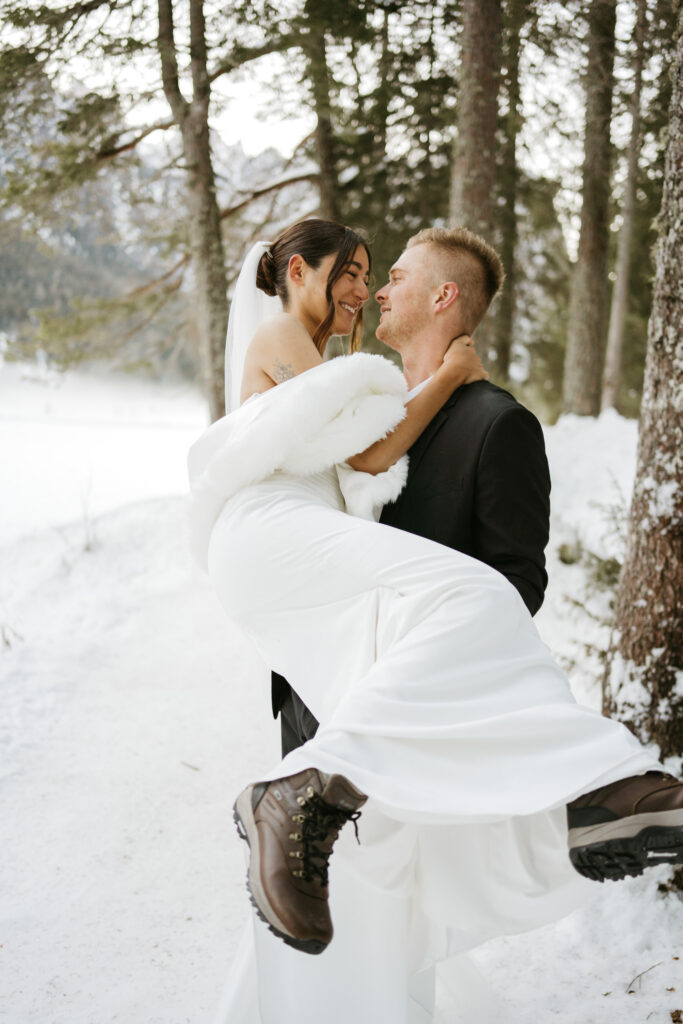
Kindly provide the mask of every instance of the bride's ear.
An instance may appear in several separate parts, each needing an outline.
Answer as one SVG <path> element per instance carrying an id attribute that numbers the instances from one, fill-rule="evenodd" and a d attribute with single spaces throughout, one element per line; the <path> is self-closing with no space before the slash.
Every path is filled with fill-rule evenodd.
<path id="1" fill-rule="evenodd" d="M 295 286 L 301 286 L 304 282 L 306 264 L 302 256 L 298 254 L 294 254 L 290 258 L 288 266 L 288 281 Z"/>

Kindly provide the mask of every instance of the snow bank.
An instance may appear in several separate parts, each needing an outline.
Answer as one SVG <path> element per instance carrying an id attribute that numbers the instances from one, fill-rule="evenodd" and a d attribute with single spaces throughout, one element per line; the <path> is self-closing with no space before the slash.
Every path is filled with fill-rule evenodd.
<path id="1" fill-rule="evenodd" d="M 615 511 L 627 509 L 634 482 L 637 438 L 637 421 L 625 419 L 611 408 L 596 418 L 565 414 L 553 427 L 545 429 L 547 448 L 551 470 L 553 533 L 559 531 L 569 538 L 573 531 L 591 551 L 604 557 L 622 557 L 622 541 L 615 529 Z"/>
<path id="2" fill-rule="evenodd" d="M 161 385 L 121 375 L 99 377 L 81 373 L 44 373 L 15 364 L 0 364 L 0 474 L 7 497 L 0 505 L 0 543 L 79 519 L 86 527 L 94 517 L 137 500 L 183 492 L 186 486 L 186 452 L 208 421 L 204 402 L 197 392 L 186 385 Z"/>
<path id="3" fill-rule="evenodd" d="M 12 1024 L 207 1024 L 247 910 L 242 852 L 232 826 L 230 808 L 235 792 L 275 761 L 279 738 L 268 711 L 268 674 L 246 642 L 231 629 L 204 577 L 193 567 L 187 551 L 183 502 L 185 449 L 203 427 L 204 409 L 196 395 L 127 381 L 99 381 L 73 374 L 59 385 L 22 383 L 19 369 L 0 375 L 0 470 L 13 487 L 0 512 L 0 679 L 2 684 L 0 874 L 3 897 L 0 924 L 3 1018 Z M 593 905 L 530 935 L 496 940 L 474 954 L 477 965 L 505 1003 L 505 1024 L 670 1021 L 672 1009 L 683 1008 L 682 928 L 678 903 L 656 894 L 663 867 L 643 878 L 597 888 Z M 553 524 L 549 549 L 550 591 L 538 624 L 554 651 L 575 660 L 571 682 L 586 699 L 597 702 L 593 662 L 581 653 L 585 622 L 566 600 L 585 589 L 585 569 L 558 560 L 558 545 L 578 539 L 598 555 L 614 552 L 601 507 L 630 490 L 634 464 L 636 426 L 611 413 L 595 421 L 568 417 L 546 432 L 553 480 Z M 81 510 L 81 493 L 91 480 L 89 515 Z"/>
<path id="4" fill-rule="evenodd" d="M 266 712 L 267 673 L 251 650 L 232 632 L 210 589 L 186 555 L 184 502 L 179 498 L 141 503 L 97 520 L 95 547 L 84 551 L 80 525 L 1 549 L 4 598 L 11 632 L 2 656 L 3 721 L 0 736 L 3 747 L 0 884 L 3 894 L 0 931 L 5 1019 L 12 1024 L 106 1024 L 174 1024 L 207 1021 L 217 1000 L 225 967 L 245 913 L 242 851 L 238 848 L 230 811 L 232 794 L 276 759 L 277 735 Z"/>

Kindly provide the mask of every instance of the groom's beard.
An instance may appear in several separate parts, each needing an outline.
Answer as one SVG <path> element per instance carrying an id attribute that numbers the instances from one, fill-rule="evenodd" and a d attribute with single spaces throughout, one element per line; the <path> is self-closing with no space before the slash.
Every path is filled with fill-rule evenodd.
<path id="1" fill-rule="evenodd" d="M 379 342 L 384 346 L 392 350 L 397 352 L 397 354 L 401 355 L 400 350 L 395 348 L 390 341 L 380 337 L 378 331 L 376 331 L 376 337 Z"/>
<path id="2" fill-rule="evenodd" d="M 412 339 L 418 335 L 428 325 L 429 321 L 427 314 L 422 311 L 412 311 L 392 320 L 392 312 L 390 311 L 385 320 L 378 325 L 376 332 L 376 336 L 379 341 L 402 356 L 404 349 L 410 346 Z"/>

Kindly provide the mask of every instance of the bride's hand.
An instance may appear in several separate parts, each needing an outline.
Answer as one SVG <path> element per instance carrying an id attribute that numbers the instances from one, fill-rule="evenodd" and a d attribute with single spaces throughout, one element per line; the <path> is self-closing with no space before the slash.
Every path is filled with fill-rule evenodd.
<path id="1" fill-rule="evenodd" d="M 467 384 L 482 380 L 487 380 L 489 375 L 485 370 L 474 347 L 473 339 L 467 335 L 462 335 L 452 340 L 444 356 L 443 365 L 449 372 L 453 372 L 457 378 L 459 384 Z"/>

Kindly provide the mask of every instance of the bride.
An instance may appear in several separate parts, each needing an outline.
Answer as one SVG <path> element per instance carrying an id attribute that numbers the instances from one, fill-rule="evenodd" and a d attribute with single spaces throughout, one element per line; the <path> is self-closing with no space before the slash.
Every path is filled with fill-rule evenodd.
<path id="1" fill-rule="evenodd" d="M 500 573 L 466 555 L 375 521 L 383 503 L 395 499 L 406 478 L 406 451 L 456 388 L 485 375 L 468 338 L 454 339 L 439 370 L 410 402 L 399 370 L 383 357 L 356 352 L 324 363 L 324 349 L 331 334 L 351 334 L 356 349 L 362 308 L 368 297 L 369 251 L 361 236 L 337 224 L 308 219 L 284 231 L 272 245 L 257 243 L 245 261 L 233 301 L 227 351 L 229 415 L 208 429 L 190 451 L 194 546 L 228 614 L 254 642 L 268 666 L 288 678 L 321 724 L 316 736 L 239 795 L 234 809 L 238 828 L 250 847 L 249 889 L 261 921 L 245 942 L 220 1019 L 226 1024 L 295 1024 L 432 1021 L 435 997 L 424 983 L 430 965 L 497 935 L 533 928 L 575 908 L 588 884 L 573 869 L 567 853 L 567 803 L 599 788 L 607 794 L 661 769 L 624 727 L 576 703 L 517 592 Z M 609 811 L 622 831 L 595 835 L 595 841 L 622 842 L 633 813 Z M 600 798 L 586 824 L 602 830 Z M 350 819 L 360 831 L 360 847 L 350 829 L 339 830 Z M 675 824 L 653 813 L 646 825 Z"/>

